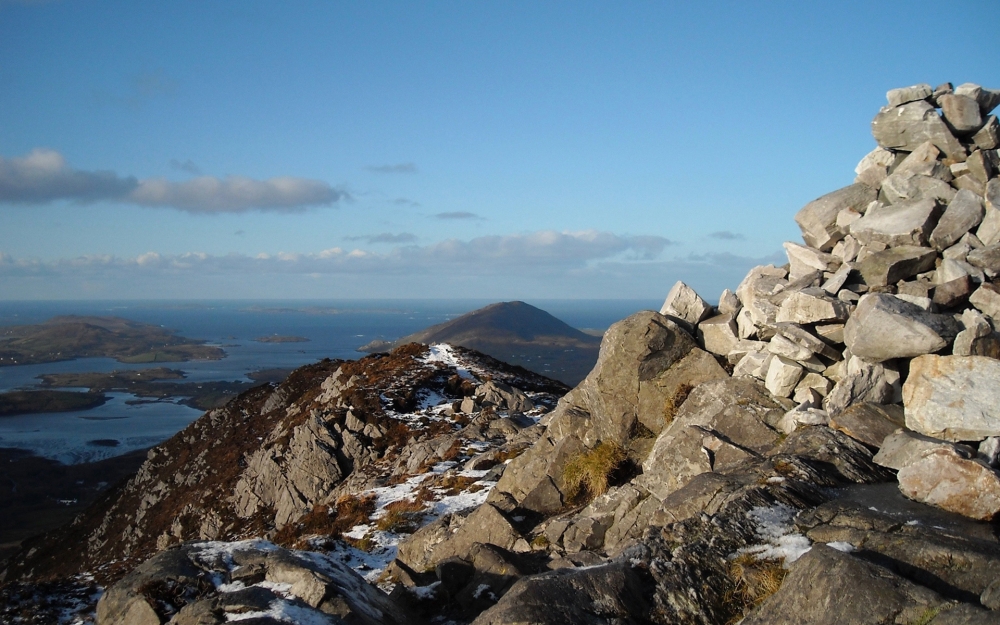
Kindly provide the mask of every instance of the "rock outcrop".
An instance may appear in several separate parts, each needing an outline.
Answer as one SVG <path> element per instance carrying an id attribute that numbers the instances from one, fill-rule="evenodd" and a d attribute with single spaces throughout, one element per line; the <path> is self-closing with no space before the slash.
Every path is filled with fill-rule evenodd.
<path id="1" fill-rule="evenodd" d="M 354 622 L 593 623 L 993 623 L 1000 609 L 1000 517 L 999 342 L 994 324 L 1000 313 L 1000 188 L 995 90 L 946 84 L 895 89 L 871 125 L 878 147 L 859 162 L 853 184 L 808 203 L 796 216 L 805 244 L 787 243 L 788 265 L 756 267 L 714 306 L 681 281 L 672 287 L 660 312 L 639 312 L 608 329 L 594 370 L 548 412 L 555 390 L 538 379 L 493 371 L 472 379 L 453 353 L 414 346 L 367 364 L 324 363 L 302 370 L 281 388 L 257 390 L 177 437 L 207 438 L 207 428 L 251 442 L 226 456 L 238 467 L 221 482 L 212 471 L 222 452 L 165 445 L 132 483 L 79 523 L 89 552 L 60 570 L 116 565 L 98 615 L 100 625 L 118 625 L 131 610 L 151 623 L 195 613 L 216 623 L 232 609 L 248 613 L 277 603 Z M 240 566 L 204 564 L 205 544 L 176 542 L 264 535 L 301 551 L 212 546 Z M 26 579 L 59 553 L 51 542 L 16 561 L 6 574 Z M 240 581 L 243 575 L 272 576 L 269 558 L 294 563 L 281 588 Z M 169 615 L 146 587 L 184 589 Z M 335 561 L 346 562 L 391 593 L 374 595 Z M 127 548 L 98 556 L 114 531 Z M 138 558 L 161 552 L 137 569 Z"/>

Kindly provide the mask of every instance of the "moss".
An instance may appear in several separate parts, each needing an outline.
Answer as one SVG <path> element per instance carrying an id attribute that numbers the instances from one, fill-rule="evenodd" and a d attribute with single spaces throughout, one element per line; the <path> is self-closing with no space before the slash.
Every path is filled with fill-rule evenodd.
<path id="1" fill-rule="evenodd" d="M 625 450 L 619 444 L 611 442 L 601 442 L 592 449 L 571 457 L 566 464 L 564 474 L 567 491 L 568 500 L 578 503 L 583 503 L 607 492 L 612 474 L 624 463 L 627 457 Z"/>
<path id="2" fill-rule="evenodd" d="M 937 616 L 941 610 L 941 606 L 935 607 L 927 607 L 917 620 L 913 621 L 910 625 L 926 625 L 932 621 Z"/>

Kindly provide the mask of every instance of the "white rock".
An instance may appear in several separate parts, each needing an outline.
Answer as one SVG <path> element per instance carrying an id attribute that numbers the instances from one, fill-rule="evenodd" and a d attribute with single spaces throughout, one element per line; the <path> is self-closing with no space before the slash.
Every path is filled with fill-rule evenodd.
<path id="1" fill-rule="evenodd" d="M 888 167 L 892 165 L 895 159 L 895 153 L 880 147 L 877 147 L 864 157 L 861 160 L 855 168 L 855 173 L 860 175 L 864 171 L 874 166 Z"/>
<path id="2" fill-rule="evenodd" d="M 803 324 L 832 321 L 842 321 L 848 319 L 848 309 L 845 303 L 829 297 L 821 288 L 807 288 L 789 295 L 782 303 L 775 318 L 776 322 L 788 322 Z"/>
<path id="3" fill-rule="evenodd" d="M 678 318 L 694 326 L 711 314 L 713 308 L 690 287 L 679 280 L 670 290 L 660 310 L 660 314 Z"/>
<path id="4" fill-rule="evenodd" d="M 835 271 L 841 263 L 840 259 L 830 254 L 822 252 L 813 248 L 803 246 L 790 242 L 785 242 L 783 245 L 790 264 L 789 279 L 794 281 L 815 271 Z"/>
<path id="5" fill-rule="evenodd" d="M 969 297 L 969 302 L 984 314 L 996 321 L 1000 319 L 1000 293 L 995 286 L 988 284 L 983 284 Z"/>
<path id="6" fill-rule="evenodd" d="M 804 373 L 803 367 L 794 361 L 780 356 L 772 356 L 765 379 L 765 386 L 775 397 L 789 397 Z"/>
<path id="7" fill-rule="evenodd" d="M 742 306 L 738 297 L 730 289 L 725 289 L 720 296 L 718 309 L 721 314 L 736 314 Z"/>
<path id="8" fill-rule="evenodd" d="M 980 440 L 992 436 L 1000 436 L 1000 361 L 983 356 L 947 356 L 925 355 L 911 360 L 909 375 L 903 387 L 903 400 L 908 428 L 933 437 L 954 441 Z"/>
<path id="9" fill-rule="evenodd" d="M 805 206 L 796 214 L 795 219 L 803 234 L 804 241 L 810 246 L 823 251 L 829 251 L 844 235 L 836 223 L 838 213 L 845 208 L 852 208 L 859 211 L 877 198 L 875 189 L 863 183 L 855 183 L 814 200 Z M 746 301 L 741 298 L 746 306 Z"/>
<path id="10" fill-rule="evenodd" d="M 790 434 L 796 430 L 800 425 L 828 425 L 830 419 L 830 415 L 822 410 L 814 408 L 806 404 L 801 404 L 793 410 L 787 412 L 776 424 L 777 429 L 786 434 Z"/>
<path id="11" fill-rule="evenodd" d="M 728 355 L 739 340 L 737 325 L 731 313 L 714 316 L 699 323 L 697 331 L 699 340 L 706 351 L 718 355 Z"/>
<path id="12" fill-rule="evenodd" d="M 762 351 L 758 352 L 748 352 L 736 365 L 733 372 L 733 377 L 754 377 L 763 380 L 766 376 L 768 371 L 768 367 L 773 356 L 765 352 Z"/>
<path id="13" fill-rule="evenodd" d="M 768 352 L 794 361 L 807 360 L 813 356 L 813 352 L 793 342 L 780 334 L 776 334 L 770 341 L 768 345 Z"/>

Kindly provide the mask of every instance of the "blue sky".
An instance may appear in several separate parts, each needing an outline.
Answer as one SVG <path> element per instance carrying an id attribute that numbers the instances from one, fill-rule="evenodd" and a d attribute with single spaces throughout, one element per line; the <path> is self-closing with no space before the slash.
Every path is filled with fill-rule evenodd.
<path id="1" fill-rule="evenodd" d="M 868 127 L 890 88 L 918 83 L 969 82 L 1000 88 L 994 43 L 1000 8 L 996 1 L 908 2 L 268 2 L 0 1 L 0 299 L 470 297 L 494 298 L 645 298 L 663 296 L 676 279 L 686 280 L 711 300 L 756 264 L 780 260 L 781 241 L 801 238 L 791 216 L 809 200 L 852 182 L 855 163 L 875 146 Z"/>

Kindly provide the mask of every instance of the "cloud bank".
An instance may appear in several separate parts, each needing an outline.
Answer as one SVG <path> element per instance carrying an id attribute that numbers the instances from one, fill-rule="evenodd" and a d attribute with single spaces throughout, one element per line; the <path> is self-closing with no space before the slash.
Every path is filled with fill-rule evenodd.
<path id="1" fill-rule="evenodd" d="M 445 220 L 471 220 L 475 219 L 480 220 L 484 218 L 474 213 L 465 211 L 456 211 L 454 212 L 442 212 L 434 215 L 435 218 Z"/>
<path id="2" fill-rule="evenodd" d="M 0 203 L 17 204 L 42 204 L 62 200 L 84 203 L 107 201 L 151 207 L 168 207 L 192 213 L 236 213 L 254 211 L 299 212 L 311 206 L 328 206 L 349 198 L 346 191 L 332 187 L 327 182 L 293 177 L 277 177 L 264 180 L 256 180 L 240 176 L 216 177 L 200 176 L 187 181 L 177 182 L 159 178 L 141 180 L 131 176 L 123 177 L 111 171 L 89 171 L 72 168 L 58 151 L 39 148 L 22 157 L 0 158 Z"/>
<path id="3" fill-rule="evenodd" d="M 417 173 L 417 168 L 415 164 L 411 162 L 407 162 L 403 163 L 393 164 L 369 165 L 364 168 L 371 173 L 382 174 L 410 174 Z"/>

